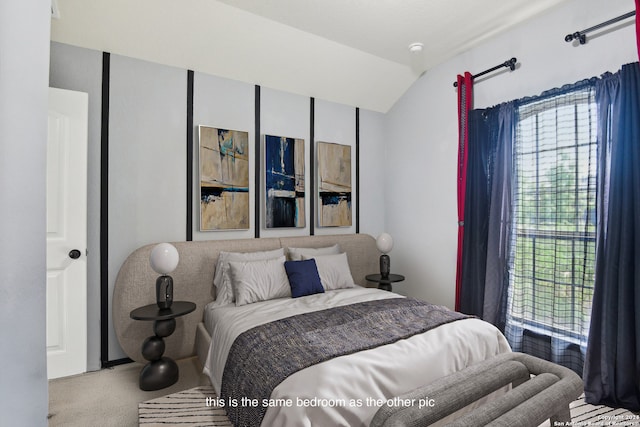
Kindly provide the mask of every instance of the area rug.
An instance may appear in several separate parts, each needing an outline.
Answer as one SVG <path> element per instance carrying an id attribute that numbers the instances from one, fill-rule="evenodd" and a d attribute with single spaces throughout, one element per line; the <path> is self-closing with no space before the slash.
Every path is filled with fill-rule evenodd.
<path id="1" fill-rule="evenodd" d="M 216 394 L 211 386 L 202 386 L 139 403 L 138 408 L 138 417 L 139 425 L 147 427 L 164 426 L 199 426 L 228 427 L 232 426 L 224 409 L 211 405 L 211 400 L 215 398 Z"/>
<path id="2" fill-rule="evenodd" d="M 228 427 L 232 426 L 224 409 L 211 405 L 211 400 L 217 398 L 212 386 L 201 386 L 140 403 L 138 407 L 139 425 L 147 427 L 172 426 Z M 584 401 L 584 394 L 570 404 L 572 426 L 640 426 L 640 419 L 638 415 L 623 409 L 616 409 L 599 405 L 590 405 Z M 539 427 L 550 427 L 550 423 L 547 421 Z"/>

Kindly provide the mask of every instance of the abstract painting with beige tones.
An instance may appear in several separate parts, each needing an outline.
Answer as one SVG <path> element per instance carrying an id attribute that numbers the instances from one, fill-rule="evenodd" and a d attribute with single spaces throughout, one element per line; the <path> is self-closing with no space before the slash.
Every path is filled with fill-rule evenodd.
<path id="1" fill-rule="evenodd" d="M 249 229 L 249 142 L 248 132 L 203 126 L 199 126 L 200 190 L 200 231 Z"/>
<path id="2" fill-rule="evenodd" d="M 351 146 L 325 142 L 317 142 L 319 184 L 318 182 L 318 219 L 320 227 L 330 227 L 351 226 L 352 218 L 351 197 L 352 193 L 351 180 Z"/>

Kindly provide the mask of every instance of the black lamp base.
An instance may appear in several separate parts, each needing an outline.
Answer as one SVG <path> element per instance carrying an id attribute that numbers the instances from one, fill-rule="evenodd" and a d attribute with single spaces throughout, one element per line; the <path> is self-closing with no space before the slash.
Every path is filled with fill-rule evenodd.
<path id="1" fill-rule="evenodd" d="M 383 279 L 387 279 L 389 278 L 390 270 L 390 257 L 386 254 L 384 254 L 380 256 L 380 274 Z"/>
<path id="2" fill-rule="evenodd" d="M 173 300 L 173 280 L 171 276 L 166 275 L 162 275 L 157 278 L 156 283 L 156 294 L 157 304 L 160 309 L 166 309 L 171 307 Z"/>

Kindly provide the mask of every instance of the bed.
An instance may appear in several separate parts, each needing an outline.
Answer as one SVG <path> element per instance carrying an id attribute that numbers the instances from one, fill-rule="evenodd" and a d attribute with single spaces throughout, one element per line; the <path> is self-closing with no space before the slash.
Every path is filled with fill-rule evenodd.
<path id="1" fill-rule="evenodd" d="M 328 333 L 350 337 L 356 324 L 370 322 L 369 329 L 382 329 L 381 335 L 388 335 L 388 313 L 402 313 L 401 318 L 411 319 L 405 310 L 407 305 L 420 316 L 421 310 L 441 310 L 390 292 L 378 290 L 365 280 L 365 275 L 377 271 L 379 254 L 371 235 L 351 235 L 322 236 L 174 243 L 180 254 L 180 263 L 174 274 L 174 299 L 194 301 L 197 305 L 196 313 L 179 319 L 176 332 L 168 338 L 166 355 L 176 358 L 198 355 L 222 403 L 226 405 L 231 419 L 240 424 L 295 426 L 316 425 L 320 419 L 323 425 L 350 426 L 368 425 L 379 407 L 395 397 L 474 364 L 510 350 L 502 334 L 493 326 L 476 318 L 456 318 L 442 321 L 426 330 L 416 329 L 416 322 L 407 320 L 405 327 L 411 330 L 401 339 L 386 337 L 377 344 L 346 349 L 351 343 L 315 344 L 321 354 L 324 347 L 338 349 L 317 363 L 290 368 L 291 360 L 298 361 L 298 356 L 291 356 L 301 345 L 295 342 L 279 356 L 275 345 L 273 360 L 281 360 L 287 371 L 270 387 L 257 387 L 251 381 L 267 382 L 241 364 L 250 360 L 251 350 L 238 348 L 243 340 L 253 344 L 260 327 L 279 338 L 282 332 L 302 324 L 309 318 L 310 328 L 297 334 L 307 340 L 334 340 L 317 334 L 313 325 L 346 316 L 350 319 L 346 324 L 334 324 Z M 313 259 L 323 284 L 332 282 L 331 290 L 295 297 L 277 294 L 283 289 L 270 283 L 270 298 L 258 295 L 263 291 L 236 293 L 241 300 L 231 301 L 220 284 L 221 264 L 227 253 L 265 253 L 279 251 L 288 258 L 292 254 L 289 248 L 298 248 L 304 253 L 294 266 L 307 265 Z M 143 361 L 139 346 L 150 331 L 139 322 L 132 322 L 128 315 L 133 308 L 154 302 L 153 284 L 156 276 L 148 265 L 148 257 L 153 244 L 134 251 L 121 267 L 114 291 L 113 314 L 116 334 L 123 349 L 132 360 Z M 284 260 L 279 256 L 258 267 L 258 259 L 228 261 L 225 265 L 232 280 L 262 281 L 266 274 L 256 276 L 256 271 L 266 271 Z M 244 389 L 228 385 L 242 375 L 250 376 L 237 382 L 244 383 Z M 260 357 L 249 364 L 249 368 L 268 360 L 260 350 Z M 359 341 L 375 343 L 377 338 L 366 335 Z M 344 261 L 352 283 L 345 283 Z M 337 248 L 338 254 L 320 253 L 330 248 Z M 258 367 L 265 371 L 279 371 L 280 365 L 273 368 Z M 283 344 L 297 337 L 284 337 Z M 252 395 L 259 388 L 262 394 Z M 336 281 L 342 284 L 333 289 Z M 280 329 L 271 329 L 280 323 Z M 341 313 L 357 309 L 361 311 Z"/>

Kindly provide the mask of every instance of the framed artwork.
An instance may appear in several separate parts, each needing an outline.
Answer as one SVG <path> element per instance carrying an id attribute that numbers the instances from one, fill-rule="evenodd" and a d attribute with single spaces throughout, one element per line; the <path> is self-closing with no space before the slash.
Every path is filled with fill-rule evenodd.
<path id="1" fill-rule="evenodd" d="M 249 229 L 249 143 L 248 132 L 210 127 L 200 125 L 199 130 L 199 162 L 200 184 L 200 231 Z"/>
<path id="2" fill-rule="evenodd" d="M 278 136 L 266 135 L 265 140 L 265 223 L 266 228 L 305 227 L 305 171 L 304 140 Z"/>
<path id="3" fill-rule="evenodd" d="M 317 146 L 318 168 L 318 222 L 320 227 L 329 227 L 352 226 L 352 215 L 351 198 L 352 194 L 351 179 L 351 146 L 324 142 L 318 142 Z"/>

